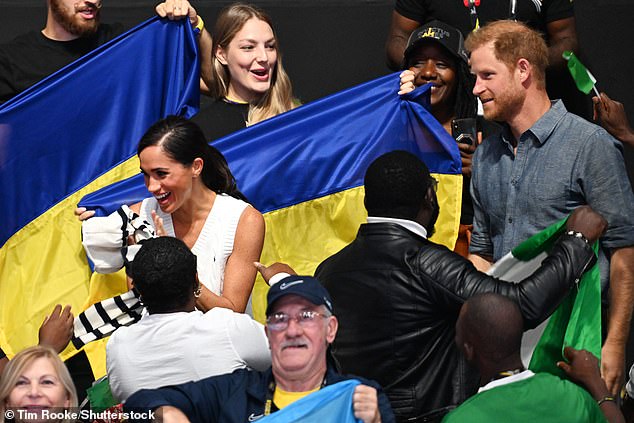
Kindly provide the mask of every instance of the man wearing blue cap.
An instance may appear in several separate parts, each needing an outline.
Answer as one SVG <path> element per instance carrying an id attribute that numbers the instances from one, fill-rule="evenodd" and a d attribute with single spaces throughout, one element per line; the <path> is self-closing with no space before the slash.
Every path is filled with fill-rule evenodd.
<path id="1" fill-rule="evenodd" d="M 231 374 L 213 377 L 181 385 L 153 390 L 142 390 L 131 396 L 126 403 L 126 410 L 155 410 L 164 421 L 225 422 L 238 422 L 255 421 L 286 406 L 299 399 L 328 385 L 352 378 L 338 373 L 328 363 L 327 357 L 329 345 L 334 341 L 338 327 L 337 318 L 333 315 L 332 301 L 326 289 L 315 278 L 302 276 L 288 276 L 270 288 L 267 296 L 266 331 L 271 350 L 272 366 L 268 371 L 262 372 L 239 370 Z M 394 417 L 388 400 L 377 383 L 358 378 L 362 382 L 354 391 L 351 412 L 365 423 L 392 422 Z"/>

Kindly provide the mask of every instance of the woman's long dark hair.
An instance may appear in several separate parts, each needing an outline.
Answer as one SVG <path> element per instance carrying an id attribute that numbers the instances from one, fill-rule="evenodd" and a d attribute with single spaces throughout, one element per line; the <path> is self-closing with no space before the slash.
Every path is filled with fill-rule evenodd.
<path id="1" fill-rule="evenodd" d="M 196 157 L 200 157 L 204 161 L 201 177 L 205 186 L 216 193 L 225 193 L 239 199 L 245 199 L 236 186 L 236 182 L 223 155 L 215 148 L 208 144 L 202 131 L 195 123 L 182 117 L 171 115 L 154 123 L 146 132 L 139 142 L 137 149 L 137 156 L 148 146 L 159 146 L 166 152 L 169 157 L 185 166 L 191 165 Z"/>
<path id="2" fill-rule="evenodd" d="M 457 72 L 456 77 L 457 82 L 454 109 L 455 118 L 475 118 L 477 115 L 477 101 L 472 91 L 475 82 L 475 78 L 471 73 L 468 64 L 461 60 L 455 59 L 455 63 Z"/>

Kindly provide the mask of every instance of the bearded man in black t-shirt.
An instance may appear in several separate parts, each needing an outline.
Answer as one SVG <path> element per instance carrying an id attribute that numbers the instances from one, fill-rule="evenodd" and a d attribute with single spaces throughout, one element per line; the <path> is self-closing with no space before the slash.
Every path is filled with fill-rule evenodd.
<path id="1" fill-rule="evenodd" d="M 67 65 L 121 34 L 125 30 L 121 24 L 100 24 L 100 11 L 103 0 L 47 0 L 48 8 L 46 26 L 40 31 L 33 31 L 20 35 L 10 42 L 0 45 L 0 103 L 4 102 Z M 156 6 L 156 12 L 159 16 L 174 19 L 188 17 L 192 26 L 198 28 L 200 51 L 211 51 L 211 37 L 205 30 L 194 9 L 187 0 L 168 0 Z"/>
<path id="2" fill-rule="evenodd" d="M 110 25 L 100 24 L 99 20 L 100 16 L 101 0 L 82 1 L 70 0 L 49 0 L 46 26 L 40 31 L 33 31 L 20 35 L 10 42 L 0 46 L 0 102 L 6 101 L 58 70 L 120 34 L 124 31 L 121 24 Z"/>

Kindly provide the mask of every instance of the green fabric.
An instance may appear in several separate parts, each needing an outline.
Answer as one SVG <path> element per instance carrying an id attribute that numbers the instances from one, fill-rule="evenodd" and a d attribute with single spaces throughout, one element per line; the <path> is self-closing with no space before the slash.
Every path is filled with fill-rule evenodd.
<path id="1" fill-rule="evenodd" d="M 535 373 L 546 372 L 565 378 L 564 372 L 555 365 L 557 361 L 563 360 L 563 350 L 566 345 L 578 349 L 586 349 L 599 358 L 601 350 L 601 292 L 599 268 L 596 263 L 592 268 L 585 272 L 578 285 L 577 289 L 573 289 L 551 316 L 547 326 L 534 350 L 529 366 Z M 555 242 L 565 230 L 566 218 L 552 225 L 521 243 L 510 252 L 514 260 L 518 260 L 515 267 L 525 262 L 529 262 L 544 252 L 549 251 Z M 532 273 L 542 260 L 535 260 L 528 272 Z M 513 268 L 506 263 L 504 272 L 511 273 Z M 596 255 L 598 248 L 598 242 L 593 247 Z M 498 276 L 506 280 L 503 274 Z M 522 271 L 527 273 L 527 268 Z"/>
<path id="2" fill-rule="evenodd" d="M 570 381 L 564 380 L 547 373 L 542 373 L 526 379 L 496 387 L 475 395 L 450 413 L 443 419 L 443 423 L 467 422 L 472 423 L 510 422 L 517 423 L 527 422 L 552 423 L 580 423 L 607 422 L 597 404 L 587 392 Z"/>
<path id="3" fill-rule="evenodd" d="M 567 66 L 578 89 L 588 95 L 593 88 L 596 81 L 595 79 L 585 66 L 580 62 L 573 52 L 569 51 L 564 51 L 562 56 L 567 62 Z"/>
<path id="4" fill-rule="evenodd" d="M 576 349 L 585 349 L 592 353 L 599 359 L 601 352 L 601 292 L 599 268 L 598 263 L 583 274 L 577 289 L 573 289 L 551 316 L 550 320 L 532 355 L 529 368 L 536 373 L 547 372 L 565 378 L 564 372 L 555 365 L 557 361 L 563 360 L 563 350 L 565 346 L 570 346 Z M 565 229 L 565 220 L 562 220 L 521 244 L 522 250 L 537 241 L 542 245 L 551 245 Z M 596 255 L 598 248 L 598 243 L 595 242 L 593 248 Z M 545 232 L 549 237 L 542 236 Z M 515 255 L 516 248 L 512 251 Z M 541 247 L 536 249 L 538 253 Z"/>
<path id="5" fill-rule="evenodd" d="M 114 398 L 109 387 L 108 378 L 105 377 L 94 383 L 91 387 L 87 389 L 87 396 L 90 402 L 91 409 L 98 413 L 118 404 L 118 402 Z"/>
<path id="6" fill-rule="evenodd" d="M 545 251 L 549 251 L 558 238 L 564 231 L 567 218 L 566 218 L 551 225 L 540 232 L 532 236 L 514 248 L 511 253 L 517 259 L 523 261 L 528 261 Z"/>

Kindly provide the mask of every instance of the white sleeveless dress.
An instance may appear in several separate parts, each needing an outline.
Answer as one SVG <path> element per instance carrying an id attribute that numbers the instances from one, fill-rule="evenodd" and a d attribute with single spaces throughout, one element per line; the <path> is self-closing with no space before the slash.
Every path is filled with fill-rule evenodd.
<path id="1" fill-rule="evenodd" d="M 218 194 L 198 238 L 191 251 L 197 256 L 197 268 L 200 282 L 211 291 L 218 295 L 222 295 L 225 268 L 227 260 L 233 249 L 234 240 L 238 222 L 248 203 L 225 194 Z M 143 199 L 140 211 L 140 217 L 152 223 L 151 211 L 154 210 L 163 220 L 165 230 L 167 235 L 175 237 L 174 227 L 170 214 L 163 213 L 154 197 Z"/>

